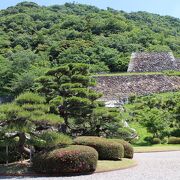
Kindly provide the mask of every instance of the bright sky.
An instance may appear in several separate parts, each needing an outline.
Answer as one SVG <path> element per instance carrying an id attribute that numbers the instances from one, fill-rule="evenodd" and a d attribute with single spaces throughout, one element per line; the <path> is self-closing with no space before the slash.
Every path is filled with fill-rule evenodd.
<path id="1" fill-rule="evenodd" d="M 66 2 L 76 2 L 84 4 L 88 4 L 96 6 L 100 8 L 105 9 L 106 7 L 110 7 L 117 10 L 123 10 L 127 12 L 138 11 L 145 11 L 163 15 L 168 15 L 180 18 L 180 0 L 30 0 L 39 4 L 40 5 L 46 5 L 63 4 Z M 18 3 L 24 1 L 22 0 L 1 0 L 0 5 L 0 9 L 4 9 L 10 6 L 16 5 Z"/>

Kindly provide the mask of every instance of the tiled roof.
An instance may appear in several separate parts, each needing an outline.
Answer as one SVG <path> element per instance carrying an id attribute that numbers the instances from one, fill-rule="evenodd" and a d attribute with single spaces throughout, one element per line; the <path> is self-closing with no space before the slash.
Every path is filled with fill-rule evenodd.
<path id="1" fill-rule="evenodd" d="M 171 52 L 157 52 L 149 53 L 143 52 L 140 52 L 136 53 L 132 53 L 132 54 L 128 69 L 128 72 L 158 72 L 166 70 L 176 70 L 177 68 L 176 60 Z"/>

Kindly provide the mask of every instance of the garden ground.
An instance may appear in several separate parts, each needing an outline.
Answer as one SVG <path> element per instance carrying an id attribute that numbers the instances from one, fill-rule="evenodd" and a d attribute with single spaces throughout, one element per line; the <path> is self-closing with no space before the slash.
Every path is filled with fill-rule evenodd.
<path id="1" fill-rule="evenodd" d="M 96 173 L 105 172 L 115 170 L 125 169 L 133 167 L 137 165 L 137 163 L 136 161 L 131 159 L 124 158 L 120 161 L 103 160 L 99 160 L 97 166 Z M 0 176 L 4 174 L 4 175 L 11 174 L 13 176 L 17 175 L 18 176 L 22 175 L 20 174 L 28 175 L 26 176 L 31 175 L 31 176 L 35 174 L 35 173 L 31 171 L 30 166 L 28 161 L 24 161 L 21 163 L 22 162 L 14 163 L 10 163 L 8 166 L 4 165 L 0 165 Z M 37 175 L 40 176 L 42 175 Z"/>
<path id="2" fill-rule="evenodd" d="M 129 169 L 113 171 L 112 172 L 100 173 L 96 173 L 91 175 L 71 177 L 35 177 L 25 177 L 22 179 L 28 180 L 34 180 L 32 179 L 39 180 L 56 180 L 60 179 L 67 180 L 110 180 L 108 179 L 115 180 L 120 180 L 118 179 L 125 180 L 157 180 L 161 179 L 166 180 L 179 180 L 180 178 L 180 173 L 179 169 L 180 163 L 180 151 L 174 151 L 172 152 L 168 152 L 146 153 L 136 153 L 134 159 L 138 162 L 138 166 Z M 8 179 L 12 180 L 17 179 L 15 180 L 21 179 L 23 178 L 21 177 L 0 177 L 0 179 Z"/>
<path id="3" fill-rule="evenodd" d="M 136 166 L 133 168 L 123 170 L 119 170 L 110 172 L 102 173 L 96 173 L 91 175 L 87 175 L 71 177 L 24 177 L 23 179 L 31 180 L 35 179 L 36 180 L 61 180 L 59 179 L 68 180 L 117 180 L 121 179 L 122 180 L 152 180 L 150 179 L 157 180 L 161 179 L 166 180 L 179 180 L 180 178 L 180 173 L 179 169 L 180 163 L 180 151 L 174 151 L 170 152 L 166 152 L 146 153 L 135 153 L 135 155 L 134 159 L 138 162 L 138 166 Z M 0 177 L 0 179 L 22 179 L 22 177 Z"/>
<path id="4" fill-rule="evenodd" d="M 116 170 L 131 168 L 137 165 L 137 161 L 135 160 L 123 158 L 121 161 L 100 160 L 98 162 L 96 173 L 105 172 Z M 32 175 L 30 176 L 37 175 L 32 171 L 31 171 L 29 162 L 28 161 L 24 161 L 22 162 L 14 163 L 10 163 L 8 166 L 0 165 L 0 175 L 6 174 L 16 175 L 20 176 L 21 174 L 28 175 Z M 135 145 L 134 149 L 135 153 L 142 153 L 161 152 L 166 151 L 164 152 L 171 151 L 180 151 L 180 146 L 179 144 L 175 145 L 167 144 L 156 144 L 158 145 L 144 146 L 139 146 Z"/>

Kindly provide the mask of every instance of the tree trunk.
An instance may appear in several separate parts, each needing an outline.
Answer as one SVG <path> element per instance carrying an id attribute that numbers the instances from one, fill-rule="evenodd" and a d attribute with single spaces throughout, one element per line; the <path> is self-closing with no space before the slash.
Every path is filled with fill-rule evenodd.
<path id="1" fill-rule="evenodd" d="M 66 135 L 67 131 L 68 127 L 69 127 L 68 118 L 67 112 L 65 110 L 65 106 L 64 105 L 60 105 L 59 107 L 58 105 L 59 113 L 60 117 L 63 117 L 64 121 L 63 125 L 62 123 L 61 126 L 61 132 L 65 133 Z"/>
<path id="2" fill-rule="evenodd" d="M 67 130 L 69 126 L 68 120 L 67 116 L 64 116 L 64 122 L 61 126 L 61 130 L 65 135 L 67 132 Z"/>
<path id="3" fill-rule="evenodd" d="M 28 155 L 30 154 L 30 149 L 29 149 L 25 147 L 26 137 L 25 133 L 18 133 L 19 138 L 18 147 L 19 151 L 21 155 L 24 153 Z"/>
<path id="4" fill-rule="evenodd" d="M 96 129 L 95 131 L 97 136 L 100 137 L 100 125 L 98 125 L 97 124 Z"/>

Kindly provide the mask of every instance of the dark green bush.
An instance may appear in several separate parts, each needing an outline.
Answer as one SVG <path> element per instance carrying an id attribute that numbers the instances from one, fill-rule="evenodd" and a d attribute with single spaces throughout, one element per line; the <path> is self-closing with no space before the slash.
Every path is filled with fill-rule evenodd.
<path id="1" fill-rule="evenodd" d="M 152 140 L 152 144 L 161 144 L 161 140 L 158 138 L 153 138 Z"/>
<path id="2" fill-rule="evenodd" d="M 38 135 L 38 138 L 36 135 L 34 138 L 34 136 L 29 140 L 27 140 L 27 143 L 34 146 L 35 150 L 38 151 L 47 150 L 52 149 L 50 150 L 57 148 L 57 147 L 61 147 L 66 146 L 72 144 L 72 139 L 68 136 L 64 134 L 56 132 L 57 131 L 44 131 L 44 132 Z"/>
<path id="3" fill-rule="evenodd" d="M 0 164 L 5 164 L 8 159 L 8 161 L 9 163 L 14 162 L 19 160 L 21 156 L 20 155 L 20 154 L 15 146 L 9 146 L 8 149 L 8 157 L 6 154 L 6 146 L 0 146 Z"/>
<path id="4" fill-rule="evenodd" d="M 145 137 L 144 140 L 149 144 L 147 145 L 158 144 L 165 143 L 166 141 L 164 138 L 162 141 L 158 138 L 149 137 Z"/>
<path id="5" fill-rule="evenodd" d="M 170 137 L 168 140 L 168 144 L 180 144 L 180 138 L 178 137 Z"/>
<path id="6" fill-rule="evenodd" d="M 64 174 L 85 173 L 91 173 L 95 171 L 97 165 L 98 155 L 97 151 L 96 150 L 92 148 L 87 146 L 82 146 L 72 145 L 70 146 L 53 150 L 53 151 L 41 153 L 36 154 L 33 158 L 33 164 L 32 166 L 33 170 L 39 173 L 58 174 Z"/>
<path id="7" fill-rule="evenodd" d="M 172 131 L 171 134 L 172 137 L 180 137 L 180 129 L 176 129 Z"/>
<path id="8" fill-rule="evenodd" d="M 134 154 L 134 150 L 132 145 L 126 141 L 125 140 L 117 139 L 109 139 L 112 141 L 122 144 L 124 148 L 124 158 L 127 158 L 132 159 Z"/>
<path id="9" fill-rule="evenodd" d="M 144 141 L 148 143 L 147 144 L 151 145 L 152 143 L 153 137 L 149 136 L 148 136 L 144 138 Z"/>
<path id="10" fill-rule="evenodd" d="M 119 144 L 121 143 L 112 142 L 104 138 L 92 136 L 80 136 L 82 137 L 78 137 L 74 140 L 74 144 L 80 145 L 84 145 L 92 147 L 97 150 L 97 151 L 99 155 L 99 159 L 104 160 L 118 160 L 124 157 L 124 150 L 123 145 Z"/>

